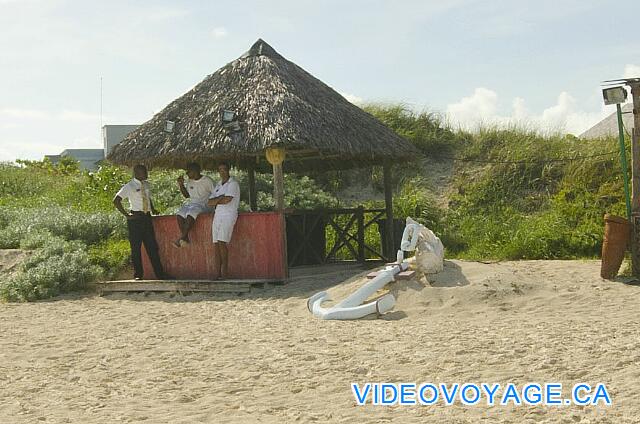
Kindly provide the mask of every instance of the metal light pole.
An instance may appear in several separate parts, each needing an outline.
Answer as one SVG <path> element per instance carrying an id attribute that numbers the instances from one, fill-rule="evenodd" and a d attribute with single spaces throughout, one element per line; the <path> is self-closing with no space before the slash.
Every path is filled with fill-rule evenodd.
<path id="1" fill-rule="evenodd" d="M 626 205 L 627 217 L 630 221 L 632 217 L 632 212 L 630 194 L 629 185 L 628 168 L 626 154 L 626 148 L 624 138 L 624 130 L 622 118 L 622 110 L 620 104 L 616 104 L 617 111 L 617 115 L 619 134 L 620 156 L 621 163 L 624 181 L 624 188 Z"/>
<path id="2" fill-rule="evenodd" d="M 626 99 L 626 90 L 621 86 L 626 85 L 630 87 L 633 100 L 634 128 L 632 132 L 631 149 L 632 156 L 631 160 L 632 164 L 631 207 L 631 220 L 633 231 L 631 239 L 632 261 L 632 271 L 634 276 L 640 277 L 640 250 L 638 234 L 640 230 L 640 147 L 638 141 L 638 134 L 640 134 L 640 78 L 629 78 L 609 81 L 605 81 L 604 84 L 609 86 L 614 85 L 615 87 L 604 89 L 603 94 L 605 98 L 605 104 L 609 100 L 615 100 L 616 90 L 620 90 L 624 91 L 624 99 Z M 623 143 L 621 111 L 619 104 L 624 101 L 613 101 L 609 104 L 615 103 L 618 104 L 618 120 L 620 137 Z M 614 96 L 608 99 L 607 94 Z M 622 95 L 619 91 L 617 95 Z"/>
<path id="3" fill-rule="evenodd" d="M 619 139 L 620 155 L 621 166 L 623 175 L 624 183 L 625 200 L 626 204 L 627 217 L 630 221 L 632 216 L 632 211 L 629 186 L 628 169 L 626 154 L 626 148 L 624 138 L 624 131 L 622 117 L 622 110 L 620 104 L 626 101 L 627 97 L 627 92 L 623 87 L 603 88 L 603 96 L 605 105 L 616 104 L 617 114 Z"/>

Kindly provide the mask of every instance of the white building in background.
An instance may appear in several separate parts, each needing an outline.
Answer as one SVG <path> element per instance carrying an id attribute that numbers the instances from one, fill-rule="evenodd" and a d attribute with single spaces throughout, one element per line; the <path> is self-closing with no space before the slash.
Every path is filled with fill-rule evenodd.
<path id="1" fill-rule="evenodd" d="M 109 154 L 114 146 L 118 144 L 131 132 L 136 129 L 140 125 L 104 125 L 102 128 L 102 132 L 104 152 L 105 157 Z"/>
<path id="2" fill-rule="evenodd" d="M 113 148 L 118 144 L 132 131 L 138 127 L 138 125 L 106 125 L 102 126 L 103 149 L 66 149 L 58 155 L 45 155 L 45 157 L 50 159 L 55 165 L 63 157 L 72 157 L 80 162 L 80 169 L 94 170 L 98 167 L 100 162 L 103 161 Z"/>
<path id="3" fill-rule="evenodd" d="M 97 168 L 99 164 L 104 158 L 104 149 L 66 149 L 58 155 L 45 155 L 56 165 L 63 157 L 72 157 L 79 162 L 81 171 L 85 169 L 90 170 L 98 169 Z"/>

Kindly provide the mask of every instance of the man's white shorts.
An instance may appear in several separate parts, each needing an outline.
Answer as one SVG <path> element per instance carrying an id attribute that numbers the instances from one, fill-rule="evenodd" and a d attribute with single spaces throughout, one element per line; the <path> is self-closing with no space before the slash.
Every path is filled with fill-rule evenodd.
<path id="1" fill-rule="evenodd" d="M 215 214 L 214 217 L 212 227 L 212 235 L 213 243 L 220 241 L 228 243 L 231 239 L 235 223 L 237 219 L 237 215 L 223 215 Z"/>
<path id="2" fill-rule="evenodd" d="M 188 203 L 180 208 L 176 214 L 186 219 L 189 215 L 195 220 L 199 214 L 208 212 L 211 210 L 206 206 L 201 204 L 195 203 Z"/>

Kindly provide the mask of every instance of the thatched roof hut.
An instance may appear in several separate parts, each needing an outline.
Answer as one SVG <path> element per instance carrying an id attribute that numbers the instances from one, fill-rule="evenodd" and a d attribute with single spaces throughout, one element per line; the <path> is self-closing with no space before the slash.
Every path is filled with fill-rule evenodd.
<path id="1" fill-rule="evenodd" d="M 229 160 L 241 168 L 271 168 L 264 159 L 265 149 L 275 147 L 286 148 L 285 170 L 341 169 L 380 164 L 387 160 L 396 161 L 411 160 L 418 154 L 414 147 L 372 116 L 348 101 L 334 90 L 295 64 L 284 58 L 260 38 L 245 54 L 210 75 L 188 92 L 171 103 L 151 119 L 129 134 L 107 157 L 112 162 L 129 165 L 140 163 L 164 167 L 182 167 L 188 162 L 197 160 L 207 167 L 220 160 Z"/>

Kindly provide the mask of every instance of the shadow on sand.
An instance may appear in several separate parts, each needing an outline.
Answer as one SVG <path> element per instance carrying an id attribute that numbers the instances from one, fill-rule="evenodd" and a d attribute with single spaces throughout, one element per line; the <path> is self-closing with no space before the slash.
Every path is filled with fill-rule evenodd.
<path id="1" fill-rule="evenodd" d="M 445 259 L 444 264 L 444 268 L 442 272 L 436 274 L 432 274 L 427 277 L 431 287 L 459 287 L 469 285 L 469 281 L 463 273 L 459 264 Z"/>
<path id="2" fill-rule="evenodd" d="M 214 293 L 150 292 L 106 293 L 101 296 L 105 299 L 111 300 L 148 301 L 161 301 L 173 303 L 188 302 L 223 301 L 233 299 L 288 299 L 292 298 L 305 299 L 320 291 L 324 291 L 349 280 L 363 278 L 372 268 L 372 264 L 361 265 L 349 263 L 347 264 L 336 264 L 291 268 L 289 281 L 283 285 L 266 284 L 262 287 L 253 287 L 249 293 Z M 445 261 L 443 273 L 428 275 L 429 287 L 461 287 L 469 284 L 459 265 L 451 261 Z M 390 291 L 397 299 L 405 290 L 418 291 L 424 290 L 423 278 L 421 281 L 413 280 L 398 281 L 390 287 Z M 66 300 L 77 300 L 97 296 L 92 292 L 80 292 L 62 295 L 42 302 L 50 302 Z M 393 313 L 384 316 L 389 320 L 404 318 Z M 382 267 L 378 262 L 378 268 Z"/>

